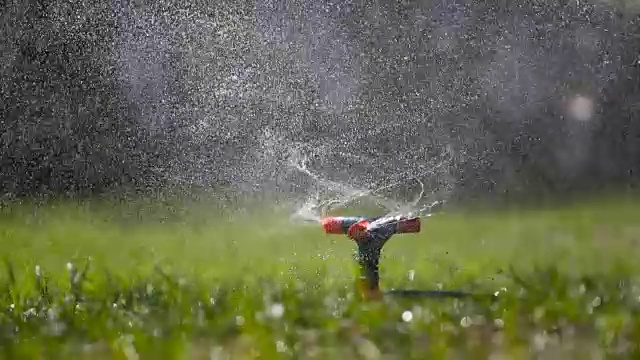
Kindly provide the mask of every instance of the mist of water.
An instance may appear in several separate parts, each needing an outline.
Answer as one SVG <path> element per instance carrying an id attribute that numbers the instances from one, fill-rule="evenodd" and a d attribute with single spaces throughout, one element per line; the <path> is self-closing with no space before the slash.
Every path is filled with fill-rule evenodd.
<path id="1" fill-rule="evenodd" d="M 325 3 L 307 0 L 294 4 L 277 0 L 257 0 L 253 12 L 216 12 L 212 15 L 190 9 L 170 14 L 158 9 L 132 10 L 132 4 L 118 4 L 130 10 L 123 12 L 118 55 L 121 85 L 131 101 L 141 105 L 141 124 L 160 134 L 173 126 L 180 128 L 188 145 L 176 150 L 166 169 L 177 181 L 206 185 L 222 179 L 245 192 L 289 192 L 298 217 L 318 220 L 318 204 L 330 200 L 345 204 L 368 197 L 390 211 L 415 211 L 420 205 L 407 206 L 410 190 L 418 187 L 418 180 L 424 182 L 428 195 L 421 202 L 442 200 L 454 192 L 459 180 L 455 172 L 462 167 L 492 167 L 491 152 L 499 136 L 488 134 L 480 119 L 461 113 L 475 101 L 498 110 L 509 129 L 523 129 L 532 139 L 550 136 L 549 119 L 535 125 L 528 116 L 555 101 L 558 76 L 565 67 L 591 82 L 598 91 L 617 65 L 613 57 L 602 60 L 600 69 L 589 66 L 605 46 L 601 31 L 584 26 L 574 31 L 578 47 L 572 52 L 558 53 L 552 61 L 545 59 L 549 52 L 540 51 L 546 40 L 532 40 L 531 33 L 564 36 L 561 30 L 543 30 L 529 15 L 512 13 L 514 28 L 506 30 L 499 23 L 483 23 L 483 31 L 496 35 L 487 41 L 474 64 L 466 64 L 458 54 L 465 47 L 464 28 L 476 26 L 463 4 L 439 2 L 414 8 L 416 14 L 395 20 L 401 27 L 388 25 L 403 12 L 393 13 L 389 4 L 371 8 L 362 17 L 371 21 L 367 26 L 388 33 L 383 51 L 388 51 L 386 62 L 374 65 L 374 55 L 364 55 L 369 35 L 356 34 L 344 24 L 356 5 L 348 1 Z M 572 138 L 553 146 L 557 161 L 571 172 L 578 172 L 590 143 L 591 127 L 560 119 Z M 356 100 L 379 83 L 382 77 L 396 77 L 403 99 Z M 392 67 L 409 66 L 416 56 L 435 56 L 426 79 L 407 79 L 397 75 Z M 563 65 L 563 61 L 578 54 L 585 59 L 584 64 Z M 415 54 L 415 38 L 427 44 Z M 369 73 L 371 68 L 386 71 L 378 78 Z M 494 171 L 516 173 L 506 166 Z M 173 93 L 176 88 L 187 96 L 179 98 Z M 597 100 L 597 90 L 591 96 Z"/>

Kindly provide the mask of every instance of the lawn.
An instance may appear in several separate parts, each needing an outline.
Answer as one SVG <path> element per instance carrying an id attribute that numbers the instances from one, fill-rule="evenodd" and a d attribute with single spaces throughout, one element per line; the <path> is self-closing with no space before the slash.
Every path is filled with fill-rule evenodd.
<path id="1" fill-rule="evenodd" d="M 28 204 L 3 206 L 0 216 L 0 255 L 4 260 L 0 281 L 0 353 L 3 358 L 74 359 L 282 359 L 452 359 L 591 359 L 640 356 L 640 206 L 631 195 L 536 209 L 450 211 L 425 220 L 421 235 L 397 235 L 385 247 L 381 264 L 382 286 L 386 289 L 429 289 L 464 290 L 480 296 L 466 299 L 401 298 L 388 295 L 382 302 L 362 303 L 353 292 L 354 271 L 353 244 L 344 237 L 325 235 L 319 226 L 293 224 L 282 208 L 235 211 L 200 202 L 177 205 L 157 201 L 76 203 L 68 201 L 37 206 Z"/>

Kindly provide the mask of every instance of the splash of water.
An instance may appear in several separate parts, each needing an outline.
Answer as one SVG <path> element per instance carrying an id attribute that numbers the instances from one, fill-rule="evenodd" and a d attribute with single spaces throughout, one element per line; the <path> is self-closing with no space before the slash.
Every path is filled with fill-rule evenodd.
<path id="1" fill-rule="evenodd" d="M 434 195 L 439 191 L 431 191 L 430 197 L 425 195 L 425 186 L 422 179 L 432 176 L 449 165 L 452 159 L 451 149 L 447 148 L 441 156 L 436 164 L 423 170 L 412 173 L 403 173 L 393 179 L 385 179 L 382 185 L 367 187 L 357 187 L 349 184 L 331 180 L 314 171 L 309 168 L 309 156 L 297 151 L 289 160 L 289 166 L 312 179 L 315 183 L 315 189 L 291 216 L 292 221 L 307 223 L 318 223 L 331 210 L 344 209 L 359 199 L 368 198 L 386 210 L 385 216 L 403 215 L 428 217 L 432 215 L 435 208 L 444 204 L 446 199 L 433 200 Z M 410 186 L 412 182 L 420 186 L 420 193 L 411 201 L 399 201 L 386 197 L 381 194 L 384 190 Z M 442 189 L 445 195 L 452 191 L 452 186 L 450 185 Z M 431 202 L 427 199 L 431 197 Z"/>

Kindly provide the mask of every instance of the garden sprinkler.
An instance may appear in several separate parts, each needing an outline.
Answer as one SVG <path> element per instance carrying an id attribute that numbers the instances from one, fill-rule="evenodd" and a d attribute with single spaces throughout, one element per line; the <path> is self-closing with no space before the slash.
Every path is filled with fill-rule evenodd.
<path id="1" fill-rule="evenodd" d="M 356 290 L 363 300 L 380 300 L 383 295 L 379 285 L 379 263 L 382 249 L 391 237 L 397 234 L 410 234 L 421 233 L 421 219 L 432 216 L 434 207 L 444 203 L 438 200 L 415 211 L 424 195 L 424 184 L 416 179 L 420 184 L 422 188 L 419 196 L 404 209 L 398 208 L 389 214 L 378 217 L 356 216 L 327 216 L 331 207 L 340 207 L 352 201 L 354 197 L 344 200 L 331 200 L 321 204 L 321 223 L 326 234 L 346 235 L 357 244 L 357 251 L 358 275 L 356 279 Z M 478 296 L 463 291 L 427 290 L 392 290 L 385 293 L 389 295 L 405 297 L 454 298 L 476 297 Z"/>
<path id="2" fill-rule="evenodd" d="M 426 211 L 429 217 L 433 207 L 442 202 L 436 202 L 421 209 L 415 213 L 410 212 L 398 215 L 396 210 L 389 215 L 377 217 L 355 216 L 328 216 L 328 212 L 331 207 L 336 205 L 344 205 L 353 199 L 341 200 L 343 201 L 333 200 L 321 204 L 321 223 L 325 233 L 345 235 L 356 243 L 357 249 L 358 276 L 356 280 L 356 289 L 362 298 L 366 300 L 380 299 L 382 295 L 379 285 L 379 262 L 382 249 L 389 239 L 396 234 L 404 234 L 419 233 L 421 229 L 421 215 Z M 415 209 L 424 195 L 424 184 L 418 180 L 422 187 L 420 194 L 411 204 L 411 208 Z"/>
<path id="3" fill-rule="evenodd" d="M 421 229 L 421 218 L 417 216 L 399 215 L 395 216 L 369 217 L 347 216 L 336 216 L 324 217 L 321 222 L 326 234 L 345 234 L 357 244 L 358 277 L 356 279 L 356 290 L 363 300 L 381 300 L 383 295 L 379 285 L 379 262 L 382 248 L 391 237 L 397 234 L 419 233 Z M 478 297 L 467 292 L 451 290 L 392 290 L 385 293 L 393 296 L 420 298 L 455 298 Z M 489 297 L 493 298 L 497 295 L 481 296 L 480 297 Z"/>
<path id="4" fill-rule="evenodd" d="M 419 233 L 421 229 L 421 218 L 432 216 L 432 209 L 436 206 L 443 204 L 443 201 L 436 201 L 421 208 L 417 207 L 424 197 L 425 191 L 424 183 L 418 178 L 447 164 L 443 162 L 426 172 L 422 172 L 412 176 L 404 176 L 399 180 L 373 190 L 355 192 L 349 196 L 325 201 L 311 207 L 320 209 L 320 221 L 326 234 L 345 235 L 356 243 L 359 272 L 356 282 L 357 291 L 363 299 L 379 299 L 383 296 L 379 286 L 379 263 L 382 248 L 391 237 L 397 234 Z M 417 181 L 421 187 L 420 193 L 414 201 L 406 205 L 394 204 L 395 210 L 385 215 L 377 217 L 357 216 L 328 216 L 329 210 L 345 206 L 362 197 L 371 197 L 380 205 L 387 207 L 389 201 L 379 202 L 380 198 L 375 195 L 383 190 L 393 188 L 409 180 Z M 389 293 L 404 296 L 455 297 L 464 297 L 470 295 L 464 292 L 450 291 L 394 290 Z M 294 167 L 320 182 L 328 182 L 309 170 L 304 162 Z M 330 182 L 332 186 L 339 187 L 337 183 Z M 313 217 L 314 222 L 319 219 Z"/>
<path id="5" fill-rule="evenodd" d="M 382 248 L 393 235 L 407 233 L 419 233 L 421 228 L 420 217 L 399 216 L 386 216 L 374 218 L 366 217 L 334 216 L 322 218 L 322 226 L 327 234 L 345 234 L 357 244 L 357 260 L 359 267 L 359 273 L 356 282 L 356 289 L 364 300 L 376 300 L 381 298 L 382 294 L 379 287 L 379 262 Z"/>

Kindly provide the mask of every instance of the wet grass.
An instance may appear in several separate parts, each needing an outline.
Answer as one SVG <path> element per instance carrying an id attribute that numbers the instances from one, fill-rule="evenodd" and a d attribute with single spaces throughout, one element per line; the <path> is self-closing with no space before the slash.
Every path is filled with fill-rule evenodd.
<path id="1" fill-rule="evenodd" d="M 202 359 L 291 358 L 302 359 L 427 359 L 450 358 L 477 359 L 565 359 L 632 358 L 640 356 L 640 212 L 632 197 L 555 208 L 443 214 L 426 221 L 422 234 L 396 236 L 385 248 L 382 263 L 382 286 L 387 289 L 429 289 L 462 290 L 496 297 L 445 299 L 387 297 L 382 303 L 362 303 L 353 295 L 353 246 L 346 238 L 324 235 L 318 227 L 293 225 L 276 210 L 259 214 L 232 214 L 202 206 L 175 207 L 139 205 L 95 206 L 64 203 L 36 207 L 27 205 L 2 208 L 0 219 L 0 257 L 4 258 L 0 281 L 0 354 L 3 358 Z"/>

